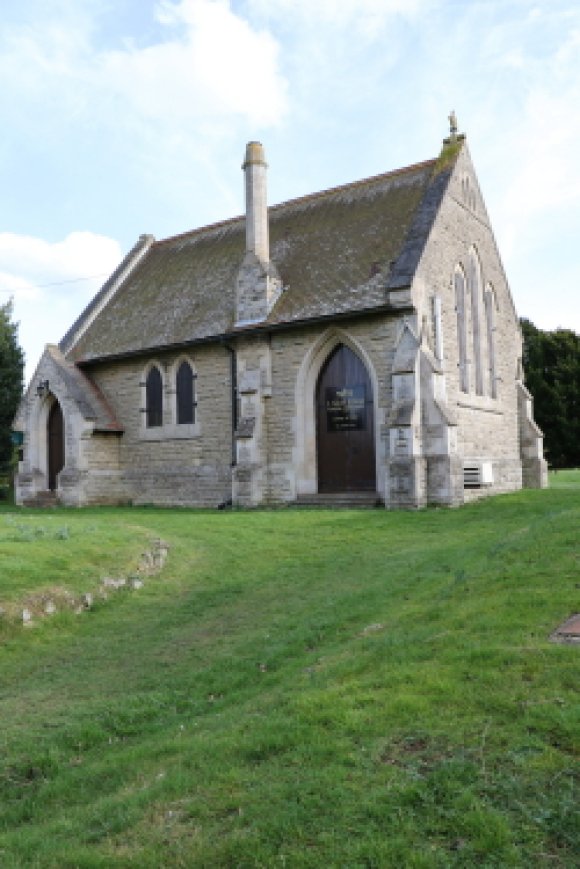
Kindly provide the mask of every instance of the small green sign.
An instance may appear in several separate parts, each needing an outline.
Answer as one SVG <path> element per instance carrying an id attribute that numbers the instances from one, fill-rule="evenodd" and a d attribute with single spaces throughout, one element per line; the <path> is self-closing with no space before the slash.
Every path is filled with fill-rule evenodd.
<path id="1" fill-rule="evenodd" d="M 24 433 L 20 431 L 13 431 L 11 434 L 12 443 L 14 446 L 21 447 L 24 442 Z"/>

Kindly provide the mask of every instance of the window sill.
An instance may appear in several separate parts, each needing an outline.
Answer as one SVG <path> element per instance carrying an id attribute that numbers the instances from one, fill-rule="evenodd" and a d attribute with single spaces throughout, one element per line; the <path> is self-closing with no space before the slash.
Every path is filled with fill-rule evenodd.
<path id="1" fill-rule="evenodd" d="M 457 405 L 462 408 L 466 408 L 499 415 L 503 415 L 504 412 L 499 405 L 498 399 L 487 396 L 478 396 L 473 394 L 461 393 L 461 397 L 458 398 Z"/>
<path id="2" fill-rule="evenodd" d="M 197 438 L 201 436 L 201 428 L 199 423 L 181 425 L 171 424 L 141 429 L 139 436 L 140 440 L 149 441 L 184 440 Z"/>

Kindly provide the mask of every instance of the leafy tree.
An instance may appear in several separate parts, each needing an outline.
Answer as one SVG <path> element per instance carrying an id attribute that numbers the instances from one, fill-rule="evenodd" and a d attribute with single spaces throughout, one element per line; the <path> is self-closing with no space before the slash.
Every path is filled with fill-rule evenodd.
<path id="1" fill-rule="evenodd" d="M 534 398 L 534 416 L 545 437 L 544 442 L 546 457 L 551 466 L 557 468 L 580 466 L 580 336 L 571 330 L 559 329 L 552 332 L 540 330 L 524 318 L 521 322 L 524 340 L 524 365 L 526 384 Z"/>
<path id="2" fill-rule="evenodd" d="M 13 447 L 11 433 L 12 422 L 22 393 L 23 380 L 24 356 L 17 339 L 17 325 L 11 321 L 12 311 L 12 302 L 0 305 L 0 473 L 6 473 L 10 466 L 13 454 Z"/>

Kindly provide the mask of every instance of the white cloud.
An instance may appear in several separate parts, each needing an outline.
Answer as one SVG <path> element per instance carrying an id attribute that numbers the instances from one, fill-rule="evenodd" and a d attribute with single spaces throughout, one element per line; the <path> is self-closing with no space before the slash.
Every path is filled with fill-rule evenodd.
<path id="1" fill-rule="evenodd" d="M 12 83 L 13 99 L 47 97 L 57 119 L 82 113 L 89 123 L 112 122 L 121 125 L 133 114 L 149 122 L 169 123 L 174 129 L 209 118 L 242 117 L 255 124 L 268 125 L 279 123 L 286 109 L 286 83 L 279 71 L 279 45 L 269 32 L 255 29 L 232 10 L 228 0 L 183 0 L 174 4 L 165 0 L 157 5 L 157 17 L 161 27 L 154 42 L 143 48 L 126 41 L 121 49 L 105 50 L 96 47 L 89 22 L 74 21 L 74 26 L 68 27 L 66 22 L 40 22 L 4 32 L 0 70 Z"/>
<path id="2" fill-rule="evenodd" d="M 521 157 L 506 195 L 505 206 L 510 213 L 527 218 L 575 203 L 580 204 L 580 180 L 576 168 L 578 143 L 580 139 L 580 119 L 572 118 L 569 107 L 580 102 L 580 87 L 576 94 L 568 93 L 564 96 L 558 96 L 544 92 L 537 92 L 530 95 L 523 120 L 523 132 L 520 126 Z M 544 128 L 542 135 L 538 137 L 537 132 L 540 127 Z"/>
<path id="3" fill-rule="evenodd" d="M 123 96 L 132 108 L 148 119 L 166 120 L 179 126 L 206 118 L 241 115 L 253 124 L 270 125 L 280 122 L 286 108 L 286 84 L 278 69 L 279 45 L 269 33 L 252 29 L 249 23 L 234 13 L 226 0 L 184 0 L 177 4 L 165 2 L 159 6 L 159 20 L 164 26 L 181 25 L 174 37 L 143 49 L 130 49 L 106 53 L 100 59 L 97 73 L 106 88 Z"/>
<path id="4" fill-rule="evenodd" d="M 549 39 L 549 19 L 538 13 L 528 18 L 530 30 L 522 29 L 520 50 L 523 58 L 521 71 L 504 74 L 504 90 L 494 88 L 495 105 L 490 105 L 488 115 L 495 113 L 500 122 L 498 128 L 485 134 L 487 168 L 494 185 L 491 190 L 495 205 L 491 216 L 496 218 L 503 254 L 508 259 L 553 256 L 559 246 L 556 227 L 577 222 L 580 215 L 580 178 L 577 153 L 580 139 L 580 116 L 570 108 L 580 103 L 580 30 L 571 26 L 564 39 Z M 541 37 L 543 55 L 539 54 L 534 41 Z M 510 94 L 511 105 L 504 102 L 504 94 Z"/>
<path id="5" fill-rule="evenodd" d="M 80 226 L 113 233 L 128 243 L 142 231 L 165 232 L 166 216 L 177 218 L 169 231 L 179 231 L 181 220 L 197 220 L 191 204 L 204 203 L 204 219 L 213 220 L 239 209 L 237 192 L 233 203 L 230 183 L 223 184 L 223 165 L 234 167 L 242 158 L 244 141 L 266 137 L 266 130 L 279 130 L 289 109 L 288 82 L 281 70 L 280 44 L 268 30 L 245 19 L 228 0 L 183 0 L 179 2 L 148 2 L 142 12 L 148 19 L 146 39 L 103 39 L 99 27 L 99 15 L 111 26 L 112 3 L 106 16 L 98 3 L 91 19 L 87 5 L 78 17 L 51 20 L 49 12 L 25 25 L 7 24 L 0 32 L 0 80 L 10 82 L 10 88 L 0 89 L 0 112 L 4 120 L 4 146 L 16 172 L 21 172 L 24 196 L 14 197 L 17 208 L 29 207 L 35 234 L 49 211 L 48 201 L 59 203 L 55 215 L 60 232 Z M 122 209 L 110 208 L 118 193 L 130 198 L 134 211 L 122 226 L 115 222 Z M 93 196 L 89 208 L 77 209 L 84 188 Z M 140 217 L 142 202 L 154 216 Z M 0 174 L 11 169 L 0 161 Z M 33 212 L 36 199 L 41 200 L 39 211 Z M 94 184 L 97 172 L 103 183 Z M 133 0 L 122 0 L 125 9 Z M 95 219 L 87 220 L 90 208 Z"/>
<path id="6" fill-rule="evenodd" d="M 580 135 L 580 116 L 570 108 L 580 103 L 580 34 L 573 31 L 551 59 L 551 75 L 549 79 L 544 76 L 545 69 L 537 70 L 533 88 L 530 88 L 518 126 L 519 156 L 519 168 L 508 196 L 508 206 L 512 211 L 524 206 L 526 215 L 569 205 L 575 201 L 580 207 L 580 177 L 577 170 Z"/>
<path id="7" fill-rule="evenodd" d="M 27 355 L 27 378 L 29 378 L 45 344 L 58 342 L 71 324 L 120 261 L 122 252 L 116 240 L 86 232 L 73 232 L 61 241 L 52 244 L 42 239 L 8 233 L 0 233 L 0 301 L 6 301 L 12 296 L 14 303 L 14 318 L 19 324 L 19 340 Z"/>
<path id="8" fill-rule="evenodd" d="M 44 283 L 60 280 L 65 281 L 109 272 L 120 259 L 120 251 L 118 243 L 112 239 L 87 232 L 76 231 L 70 234 L 63 240 L 52 244 L 42 239 L 10 233 L 0 233 L 0 265 L 5 275 L 17 273 L 27 275 L 33 285 L 40 280 Z"/>
<path id="9" fill-rule="evenodd" d="M 115 195 L 130 196 L 136 215 L 142 191 L 162 211 L 168 202 L 177 212 L 180 199 L 189 212 L 192 201 L 203 196 L 203 179 L 211 177 L 215 199 L 228 200 L 229 192 L 220 175 L 220 153 L 234 139 L 242 162 L 241 128 L 249 127 L 254 137 L 260 128 L 279 124 L 287 108 L 286 82 L 279 69 L 279 45 L 272 35 L 236 14 L 229 0 L 168 0 L 150 4 L 142 11 L 151 16 L 146 40 L 116 40 L 115 47 L 100 38 L 99 17 L 105 13 L 88 3 L 64 4 L 58 16 L 50 4 L 39 8 L 38 15 L 5 21 L 0 34 L 0 78 L 11 85 L 0 92 L 0 108 L 6 120 L 3 147 L 22 177 L 33 235 L 0 233 L 0 301 L 14 295 L 15 317 L 21 321 L 20 335 L 29 357 L 39 354 L 45 341 L 57 341 L 121 257 L 119 246 L 114 240 L 89 232 L 73 232 L 61 241 L 48 241 L 39 214 L 54 211 L 57 226 L 71 227 L 115 224 Z M 148 221 L 144 228 L 138 216 L 137 232 L 156 228 Z M 22 209 L 24 198 L 21 194 L 12 201 Z M 102 178 L 101 189 L 93 185 L 97 174 Z M 98 198 L 102 214 L 95 212 L 94 199 Z M 101 277 L 75 282 L 96 273 Z"/>
<path id="10" fill-rule="evenodd" d="M 294 109 L 300 109 L 295 102 L 310 104 L 317 102 L 320 113 L 341 114 L 340 106 L 332 107 L 333 100 L 342 98 L 347 105 L 367 96 L 384 79 L 384 71 L 393 67 L 404 51 L 405 35 L 402 31 L 414 23 L 421 13 L 425 13 L 438 0 L 313 0 L 246 0 L 245 7 L 250 20 L 269 27 L 284 46 L 281 62 L 292 84 L 292 94 L 295 99 Z"/>
<path id="11" fill-rule="evenodd" d="M 394 15 L 412 19 L 421 11 L 432 5 L 431 0 L 314 0 L 252 0 L 248 0 L 248 7 L 252 13 L 265 17 L 292 20 L 310 28 L 317 28 L 321 25 L 334 29 L 354 26 L 357 30 L 371 34 L 382 28 Z"/>

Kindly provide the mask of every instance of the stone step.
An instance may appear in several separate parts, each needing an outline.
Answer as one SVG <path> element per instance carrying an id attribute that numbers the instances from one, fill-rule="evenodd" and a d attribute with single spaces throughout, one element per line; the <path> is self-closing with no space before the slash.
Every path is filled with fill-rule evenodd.
<path id="1" fill-rule="evenodd" d="M 383 505 L 382 499 L 377 492 L 364 492 L 322 493 L 297 496 L 296 505 L 299 506 L 333 508 L 374 508 Z"/>
<path id="2" fill-rule="evenodd" d="M 28 507 L 44 508 L 55 507 L 59 505 L 59 501 L 56 492 L 49 490 L 39 492 L 34 496 L 23 501 L 23 506 Z"/>

